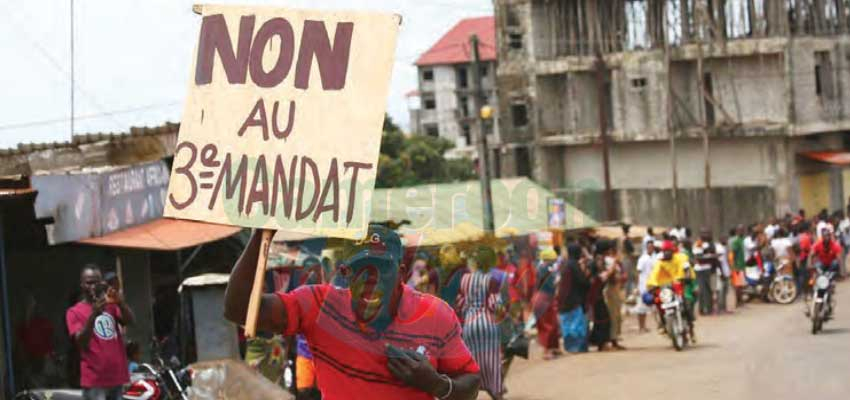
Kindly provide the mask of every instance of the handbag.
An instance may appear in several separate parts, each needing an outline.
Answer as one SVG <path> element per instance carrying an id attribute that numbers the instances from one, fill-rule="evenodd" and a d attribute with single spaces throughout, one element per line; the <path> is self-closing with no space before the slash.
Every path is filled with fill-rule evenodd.
<path id="1" fill-rule="evenodd" d="M 529 339 L 522 333 L 518 333 L 513 336 L 509 342 L 506 347 L 505 353 L 506 357 L 518 356 L 524 359 L 528 359 L 529 351 Z"/>

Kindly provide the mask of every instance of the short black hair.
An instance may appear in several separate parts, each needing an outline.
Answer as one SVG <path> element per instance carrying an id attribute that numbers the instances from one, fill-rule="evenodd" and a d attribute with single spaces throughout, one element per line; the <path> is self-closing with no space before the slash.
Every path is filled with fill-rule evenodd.
<path id="1" fill-rule="evenodd" d="M 102 275 L 102 271 L 99 265 L 92 263 L 88 263 L 83 266 L 80 271 L 80 276 L 82 279 L 82 275 L 87 271 L 91 271 L 99 273 Z"/>

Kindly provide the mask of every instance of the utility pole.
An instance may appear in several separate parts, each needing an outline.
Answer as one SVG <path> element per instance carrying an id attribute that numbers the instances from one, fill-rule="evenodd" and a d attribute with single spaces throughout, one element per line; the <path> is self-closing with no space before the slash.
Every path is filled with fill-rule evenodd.
<path id="1" fill-rule="evenodd" d="M 70 0 L 70 134 L 69 141 L 73 141 L 75 118 L 75 114 L 74 87 L 75 83 L 74 56 L 74 0 Z"/>
<path id="2" fill-rule="evenodd" d="M 606 221 L 613 221 L 615 217 L 614 202 L 610 176 L 609 143 L 609 138 L 607 133 L 608 127 L 608 118 L 607 107 L 608 101 L 606 87 L 606 79 L 607 67 L 601 52 L 597 52 L 596 60 L 595 64 L 599 123 L 600 137 L 602 145 L 605 195 Z"/>
<path id="3" fill-rule="evenodd" d="M 483 227 L 486 234 L 495 234 L 492 204 L 492 195 L 490 182 L 489 159 L 486 128 L 487 128 L 485 119 L 491 118 L 490 109 L 486 110 L 488 115 L 484 115 L 485 98 L 480 68 L 479 40 L 476 34 L 470 37 L 473 60 L 472 61 L 472 69 L 474 89 L 474 103 L 477 116 L 478 126 L 478 160 L 479 176 L 481 187 L 483 219 Z"/>
<path id="4" fill-rule="evenodd" d="M 697 75 L 700 95 L 701 99 L 700 103 L 701 117 L 704 166 L 704 195 L 703 226 L 707 228 L 711 227 L 711 184 L 710 151 L 709 134 L 710 128 L 706 110 L 707 106 L 706 102 L 709 101 L 709 94 L 706 93 L 704 70 L 704 61 L 703 50 L 704 38 L 702 28 L 708 25 L 707 20 L 708 16 L 704 6 L 697 5 L 699 8 L 699 17 L 697 18 L 698 30 L 701 34 L 697 43 Z M 718 36 L 722 38 L 723 34 Z"/>

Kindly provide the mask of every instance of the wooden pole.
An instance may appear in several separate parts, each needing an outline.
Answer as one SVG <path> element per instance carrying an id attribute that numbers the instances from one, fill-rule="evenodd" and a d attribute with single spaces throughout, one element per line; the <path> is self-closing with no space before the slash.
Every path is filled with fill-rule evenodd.
<path id="1" fill-rule="evenodd" d="M 245 334 L 246 338 L 252 338 L 256 337 L 256 328 L 259 311 L 263 293 L 263 288 L 265 281 L 265 273 L 269 249 L 274 232 L 271 230 L 261 230 L 261 242 L 257 262 L 257 268 L 255 274 L 252 290 L 249 300 L 248 311 L 246 316 L 245 329 Z"/>
<path id="2" fill-rule="evenodd" d="M 123 292 L 123 273 L 122 262 L 120 256 L 116 256 L 116 274 L 118 279 L 119 285 L 119 290 Z"/>

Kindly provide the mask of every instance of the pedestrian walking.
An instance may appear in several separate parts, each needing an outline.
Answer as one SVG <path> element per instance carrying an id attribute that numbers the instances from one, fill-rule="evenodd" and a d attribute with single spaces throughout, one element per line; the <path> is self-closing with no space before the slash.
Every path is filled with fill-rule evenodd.
<path id="1" fill-rule="evenodd" d="M 616 349 L 625 349 L 619 344 L 622 338 L 624 291 L 628 277 L 619 259 L 616 256 L 615 248 L 612 246 L 605 251 L 604 264 L 606 268 L 612 270 L 604 290 L 605 302 L 609 310 L 611 342 Z"/>
<path id="2" fill-rule="evenodd" d="M 695 268 L 698 290 L 698 296 L 699 310 L 701 315 L 708 315 L 712 314 L 714 309 L 712 283 L 715 279 L 715 274 L 719 264 L 716 248 L 713 242 L 711 233 L 708 229 L 704 228 L 700 230 L 700 238 L 693 244 L 693 253 L 695 260 Z"/>
<path id="3" fill-rule="evenodd" d="M 715 243 L 715 247 L 720 263 L 719 271 L 716 272 L 717 279 L 717 283 L 715 287 L 716 298 L 715 301 L 717 312 L 722 314 L 729 312 L 727 306 L 727 302 L 731 272 L 729 257 L 727 246 L 723 244 L 728 242 L 728 237 L 723 236 L 719 241 Z"/>
<path id="4" fill-rule="evenodd" d="M 614 349 L 622 349 L 624 348 L 612 340 L 612 328 L 610 311 L 605 298 L 604 292 L 609 281 L 616 272 L 616 265 L 612 264 L 606 267 L 605 260 L 605 253 L 611 247 L 605 242 L 597 243 L 594 259 L 591 268 L 591 286 L 588 295 L 588 308 L 591 314 L 592 328 L 589 337 L 589 344 L 596 346 L 599 351 L 605 351 L 609 349 L 608 345 L 613 344 Z"/>
<path id="5" fill-rule="evenodd" d="M 657 258 L 656 253 L 656 247 L 654 242 L 651 241 L 646 243 L 645 250 L 637 262 L 638 282 L 639 298 L 633 311 L 637 315 L 640 333 L 645 333 L 650 332 L 646 324 L 647 316 L 652 310 L 643 300 L 647 292 L 646 282 L 653 268 Z"/>
<path id="6" fill-rule="evenodd" d="M 470 271 L 462 277 L 459 295 L 459 302 L 463 307 L 462 313 L 464 322 L 462 337 L 480 368 L 481 384 L 481 389 L 486 391 L 492 399 L 497 400 L 502 399 L 502 373 L 500 328 L 495 313 L 501 302 L 500 289 L 502 282 L 498 282 L 490 272 L 496 261 L 495 252 L 489 246 L 478 246 L 470 257 L 468 264 Z"/>
<path id="7" fill-rule="evenodd" d="M 590 273 L 587 263 L 587 259 L 583 257 L 582 250 L 578 244 L 573 243 L 567 246 L 568 259 L 561 268 L 561 276 L 558 294 L 558 305 L 564 349 L 568 352 L 572 353 L 587 352 L 588 348 L 587 342 L 588 324 L 585 311 L 588 290 L 590 289 Z"/>
<path id="8" fill-rule="evenodd" d="M 734 234 L 730 239 L 730 259 L 732 262 L 732 282 L 735 289 L 736 308 L 742 306 L 743 302 L 743 289 L 745 285 L 744 272 L 747 265 L 746 259 L 744 240 L 745 231 L 743 225 L 738 225 L 735 230 Z"/>
<path id="9" fill-rule="evenodd" d="M 546 249 L 540 252 L 540 260 L 537 270 L 537 289 L 532 302 L 532 306 L 536 322 L 538 340 L 544 351 L 544 360 L 552 359 L 560 354 L 559 345 L 560 333 L 557 306 L 557 302 L 555 298 L 556 286 L 558 276 L 557 255 L 553 249 Z"/>

